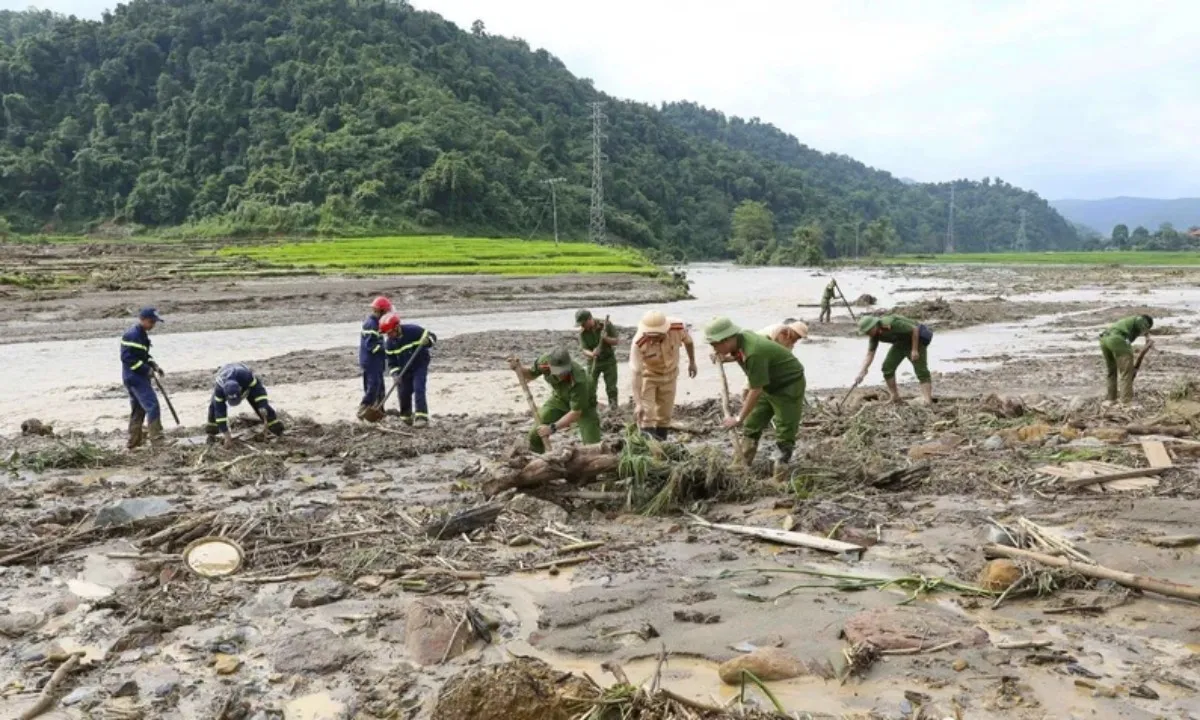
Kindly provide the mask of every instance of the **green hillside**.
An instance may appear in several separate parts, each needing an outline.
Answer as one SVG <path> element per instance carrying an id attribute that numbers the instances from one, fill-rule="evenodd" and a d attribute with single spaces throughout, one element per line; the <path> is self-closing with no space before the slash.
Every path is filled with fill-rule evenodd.
<path id="1" fill-rule="evenodd" d="M 742 201 L 762 202 L 775 214 L 773 230 L 785 244 L 797 225 L 818 227 L 829 254 L 844 254 L 855 223 L 870 227 L 875 251 L 937 250 L 945 231 L 947 186 L 910 186 L 848 158 L 816 153 L 768 125 L 746 123 L 688 105 L 657 107 L 607 97 L 546 52 L 517 39 L 490 36 L 481 22 L 468 31 L 397 0 L 210 0 L 132 0 L 97 22 L 11 12 L 0 18 L 0 170 L 0 222 L 20 231 L 78 231 L 90 223 L 114 220 L 213 234 L 297 233 L 378 234 L 444 231 L 467 234 L 546 235 L 550 226 L 547 178 L 559 177 L 559 225 L 565 236 L 587 236 L 591 102 L 605 102 L 607 226 L 612 239 L 679 257 L 730 257 L 731 214 Z M 1027 207 L 1030 249 L 1067 249 L 1075 236 L 1038 197 L 1004 184 L 957 183 L 960 249 L 1009 248 L 1015 235 L 1017 207 Z"/>

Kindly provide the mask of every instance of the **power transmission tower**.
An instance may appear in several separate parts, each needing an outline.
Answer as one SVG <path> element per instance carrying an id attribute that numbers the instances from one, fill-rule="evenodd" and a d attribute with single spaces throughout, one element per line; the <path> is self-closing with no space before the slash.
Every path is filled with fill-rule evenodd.
<path id="1" fill-rule="evenodd" d="M 955 253 L 954 223 L 955 205 L 954 190 L 954 186 L 952 183 L 951 188 L 947 238 L 945 250 L 946 253 Z"/>
<path id="2" fill-rule="evenodd" d="M 1027 211 L 1023 208 L 1019 210 L 1020 223 L 1014 246 L 1017 251 L 1027 251 L 1029 243 L 1026 233 L 1026 217 Z"/>
<path id="3" fill-rule="evenodd" d="M 599 102 L 592 102 L 592 178 L 589 235 L 590 241 L 597 244 L 606 244 L 606 228 L 603 201 L 603 159 L 602 144 L 605 137 L 602 128 L 606 117 L 602 111 L 603 103 Z"/>
<path id="4" fill-rule="evenodd" d="M 559 244 L 559 239 L 557 219 L 556 185 L 566 181 L 566 178 L 558 177 L 541 181 L 550 187 L 552 198 L 553 227 L 555 244 Z"/>

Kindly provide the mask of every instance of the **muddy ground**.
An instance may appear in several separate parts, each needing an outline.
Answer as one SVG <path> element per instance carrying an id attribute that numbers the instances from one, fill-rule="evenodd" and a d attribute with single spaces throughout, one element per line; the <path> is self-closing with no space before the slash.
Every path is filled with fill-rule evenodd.
<path id="1" fill-rule="evenodd" d="M 879 307 L 927 307 L 937 334 L 932 361 L 940 401 L 932 408 L 884 403 L 874 382 L 838 405 L 864 349 L 843 312 L 796 349 L 809 370 L 812 392 L 799 453 L 779 484 L 762 458 L 750 473 L 733 467 L 707 362 L 677 418 L 676 443 L 650 450 L 652 472 L 643 478 L 623 468 L 586 487 L 535 488 L 488 499 L 481 490 L 522 452 L 527 410 L 503 373 L 481 373 L 512 353 L 527 357 L 573 339 L 566 321 L 553 329 L 461 332 L 440 342 L 434 370 L 463 391 L 436 405 L 434 427 L 413 431 L 390 417 L 378 426 L 350 422 L 356 385 L 353 347 L 279 353 L 257 361 L 290 428 L 281 440 L 261 443 L 246 426 L 247 443 L 207 447 L 191 407 L 165 450 L 126 452 L 118 426 L 124 400 L 110 373 L 80 379 L 94 406 L 110 408 L 112 423 L 59 421 L 54 438 L 13 433 L 3 438 L 0 539 L 0 718 L 19 717 L 63 660 L 79 653 L 78 666 L 54 689 L 52 718 L 451 718 L 479 716 L 446 681 L 524 656 L 611 686 L 602 663 L 617 663 L 634 685 L 651 679 L 697 705 L 722 706 L 740 693 L 717 676 L 720 663 L 770 647 L 802 665 L 803 675 L 767 684 L 787 712 L 839 717 L 1106 718 L 1200 717 L 1200 605 L 1029 563 L 1015 567 L 1022 582 L 1009 597 L 976 593 L 993 521 L 1015 529 L 1023 517 L 1103 566 L 1200 587 L 1195 546 L 1159 547 L 1155 539 L 1200 533 L 1200 483 L 1191 443 L 1200 411 L 1194 338 L 1182 319 L 1193 309 L 1192 273 L 988 268 L 966 283 L 952 268 L 889 269 L 861 281 L 887 287 Z M 1104 405 L 1095 336 L 1106 322 L 1144 308 L 1181 331 L 1161 337 L 1140 378 L 1138 406 Z M 1134 469 L 1148 464 L 1140 439 L 1162 439 L 1174 466 L 1128 490 L 1071 489 L 1042 468 L 1096 460 Z M 233 538 L 244 548 L 244 565 L 230 578 L 206 580 L 189 572 L 179 553 L 206 534 Z M 863 545 L 862 557 L 779 545 L 702 526 L 687 511 L 711 521 L 803 532 Z M 142 301 L 93 288 L 73 298 L 87 332 L 101 335 L 127 322 L 97 310 Z M 298 283 L 273 306 L 330 304 L 353 321 L 359 296 L 383 289 L 354 279 L 318 302 Z M 54 325 L 54 298 L 0 299 L 12 330 L 38 307 L 33 335 Z M 188 329 L 236 327 L 247 316 L 201 305 L 195 316 L 180 310 Z M 198 365 L 167 376 L 183 398 L 203 399 L 210 373 Z M 449 514 L 483 505 L 498 514 L 478 526 L 438 538 Z M 298 397 L 307 386 L 340 387 L 345 398 L 320 418 Z M 622 442 L 628 408 L 605 417 L 606 442 Z M 492 304 L 458 299 L 436 313 L 494 312 Z M 514 719 L 560 717 L 545 706 L 502 709 Z M 884 588 L 799 571 L 906 581 Z M 552 672 L 527 679 L 538 698 L 562 679 Z M 15 405 L 18 419 L 41 415 L 50 397 Z M 481 695 L 500 698 L 514 676 L 501 674 Z M 224 292 L 216 282 L 166 296 Z M 768 710 L 766 695 L 750 688 L 750 702 Z M 570 692 L 595 701 L 586 681 Z M 708 310 L 684 303 L 677 315 Z"/>

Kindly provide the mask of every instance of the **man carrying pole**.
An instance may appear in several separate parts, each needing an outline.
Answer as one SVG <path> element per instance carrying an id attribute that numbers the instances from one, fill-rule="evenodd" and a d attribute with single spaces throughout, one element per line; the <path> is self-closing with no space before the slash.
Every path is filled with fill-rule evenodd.
<path id="1" fill-rule="evenodd" d="M 746 375 L 748 388 L 739 416 L 727 418 L 723 423 L 725 428 L 743 427 L 743 435 L 748 441 L 743 448 L 743 460 L 748 466 L 752 463 L 763 432 L 773 419 L 775 423 L 776 449 L 772 459 L 778 464 L 790 462 L 793 453 L 801 420 L 806 384 L 803 365 L 788 349 L 758 334 L 743 331 L 728 318 L 722 317 L 713 320 L 705 329 L 705 337 L 719 359 L 728 358 L 738 363 Z"/>
<path id="2" fill-rule="evenodd" d="M 525 367 L 517 357 L 510 357 L 508 361 L 511 367 L 527 381 L 543 377 L 553 393 L 540 408 L 537 419 L 540 424 L 531 429 L 528 437 L 531 451 L 540 454 L 546 450 L 543 440 L 574 425 L 578 426 L 580 438 L 585 445 L 601 442 L 602 436 L 599 416 L 596 407 L 596 399 L 586 371 L 577 363 L 573 361 L 567 349 L 559 348 L 539 357 L 530 368 Z"/>

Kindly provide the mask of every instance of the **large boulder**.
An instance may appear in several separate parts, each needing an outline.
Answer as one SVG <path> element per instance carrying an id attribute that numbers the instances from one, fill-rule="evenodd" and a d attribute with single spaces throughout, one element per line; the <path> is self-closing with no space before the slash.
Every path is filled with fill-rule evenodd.
<path id="1" fill-rule="evenodd" d="M 828 679 L 833 677 L 834 672 L 832 667 L 828 662 L 806 661 L 796 657 L 785 651 L 777 648 L 759 648 L 749 653 L 722 663 L 717 670 L 722 682 L 731 685 L 739 685 L 743 679 L 743 671 L 748 671 L 761 681 L 774 681 L 812 675 Z"/>

